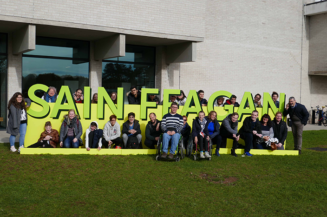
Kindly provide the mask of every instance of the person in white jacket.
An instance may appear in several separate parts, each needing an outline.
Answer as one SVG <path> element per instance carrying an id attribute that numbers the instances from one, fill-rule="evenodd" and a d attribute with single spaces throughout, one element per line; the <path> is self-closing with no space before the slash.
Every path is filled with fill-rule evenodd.
<path id="1" fill-rule="evenodd" d="M 96 148 L 99 150 L 101 150 L 102 144 L 102 130 L 99 129 L 98 124 L 96 121 L 92 121 L 88 129 L 86 130 L 85 137 L 85 147 L 87 150 L 88 151 L 92 148 Z"/>
<path id="2" fill-rule="evenodd" d="M 115 144 L 116 148 L 120 148 L 123 142 L 122 138 L 120 138 L 121 134 L 120 125 L 118 124 L 116 115 L 111 115 L 110 117 L 110 121 L 108 121 L 105 125 L 103 132 L 103 138 L 102 143 L 104 147 L 108 147 L 109 148 L 113 147 L 113 144 Z"/>

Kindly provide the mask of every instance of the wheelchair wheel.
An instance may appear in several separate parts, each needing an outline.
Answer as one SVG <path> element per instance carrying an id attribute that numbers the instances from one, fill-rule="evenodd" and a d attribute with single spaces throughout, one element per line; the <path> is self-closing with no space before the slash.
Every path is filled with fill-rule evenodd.
<path id="1" fill-rule="evenodd" d="M 327 119 L 323 119 L 323 125 L 326 126 L 327 126 Z"/>
<path id="2" fill-rule="evenodd" d="M 183 141 L 181 141 L 179 150 L 180 152 L 181 159 L 184 159 L 185 155 L 184 151 L 185 149 L 183 143 Z"/>
<path id="3" fill-rule="evenodd" d="M 159 155 L 160 157 L 161 151 L 161 143 L 160 138 L 157 143 L 157 155 Z"/>
<path id="4" fill-rule="evenodd" d="M 160 161 L 160 156 L 158 154 L 156 157 L 156 161 Z"/>

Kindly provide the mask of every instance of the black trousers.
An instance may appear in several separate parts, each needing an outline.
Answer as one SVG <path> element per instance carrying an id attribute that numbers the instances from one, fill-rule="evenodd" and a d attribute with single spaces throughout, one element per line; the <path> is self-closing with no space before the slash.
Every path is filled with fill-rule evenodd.
<path id="1" fill-rule="evenodd" d="M 228 137 L 229 139 L 233 139 L 233 145 L 232 149 L 235 149 L 233 150 L 237 149 L 239 144 L 238 145 L 238 141 L 235 140 L 237 139 L 232 136 L 234 135 L 230 133 L 226 135 L 222 135 L 221 138 L 222 138 L 221 145 L 222 148 L 226 148 L 227 141 Z"/>
<path id="2" fill-rule="evenodd" d="M 198 144 L 200 148 L 200 151 L 204 151 L 202 150 L 208 151 L 208 142 L 205 135 L 205 137 L 203 137 L 199 134 L 196 136 L 198 140 Z"/>
<path id="3" fill-rule="evenodd" d="M 110 140 L 113 142 L 114 146 L 112 144 L 111 147 L 121 146 L 122 147 L 123 142 L 122 138 L 119 137 L 113 140 Z M 108 140 L 107 142 L 105 138 L 102 138 L 102 146 L 106 148 L 108 148 Z"/>
<path id="4" fill-rule="evenodd" d="M 244 150 L 245 152 L 249 152 L 253 147 L 255 141 L 257 137 L 258 136 L 256 136 L 252 133 L 243 133 L 242 132 L 241 137 L 245 142 L 245 146 Z"/>
<path id="5" fill-rule="evenodd" d="M 216 147 L 219 151 L 219 147 L 220 148 L 222 143 L 222 139 L 221 135 L 218 135 L 213 138 L 211 138 L 213 146 L 215 143 L 216 145 Z"/>
<path id="6" fill-rule="evenodd" d="M 155 145 L 157 145 L 157 141 L 155 140 L 146 139 L 144 143 L 145 145 L 146 146 L 150 149 L 155 149 Z"/>
<path id="7" fill-rule="evenodd" d="M 48 143 L 46 140 L 43 140 L 43 142 L 38 142 L 28 147 L 29 148 L 39 148 L 37 147 L 44 148 L 52 148 L 54 147 L 49 144 Z"/>

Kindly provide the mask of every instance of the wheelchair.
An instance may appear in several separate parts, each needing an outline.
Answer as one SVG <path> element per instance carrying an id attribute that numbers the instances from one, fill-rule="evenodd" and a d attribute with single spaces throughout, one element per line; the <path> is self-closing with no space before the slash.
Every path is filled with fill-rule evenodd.
<path id="1" fill-rule="evenodd" d="M 191 138 L 188 145 L 187 152 L 186 154 L 192 158 L 192 156 L 194 161 L 195 161 L 199 159 L 201 159 L 199 155 L 200 155 L 200 150 L 197 144 L 194 144 L 194 142 L 192 138 Z M 208 159 L 210 161 L 212 157 L 212 150 L 213 149 L 212 147 L 213 145 L 212 142 L 211 138 L 208 142 L 208 151 L 211 157 L 209 158 L 202 158 L 204 159 Z"/>
<path id="2" fill-rule="evenodd" d="M 173 159 L 165 158 L 161 158 L 162 151 L 163 147 L 162 142 L 163 138 L 163 134 L 161 134 L 159 139 L 157 143 L 157 151 L 156 160 L 158 161 L 162 160 L 169 161 L 174 161 L 178 162 L 185 157 L 185 148 L 183 142 L 183 137 L 182 135 L 180 136 L 178 144 L 176 149 L 174 158 Z M 168 148 L 168 150 L 171 145 L 171 140 L 170 140 Z"/>

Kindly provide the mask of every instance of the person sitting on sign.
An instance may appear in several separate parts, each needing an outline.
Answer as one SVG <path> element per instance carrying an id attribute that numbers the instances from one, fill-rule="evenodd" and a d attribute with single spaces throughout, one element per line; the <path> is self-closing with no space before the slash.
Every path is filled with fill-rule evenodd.
<path id="1" fill-rule="evenodd" d="M 59 141 L 59 134 L 57 130 L 53 129 L 52 128 L 50 120 L 45 123 L 45 129 L 41 134 L 39 139 L 37 143 L 34 144 L 29 146 L 28 148 L 39 148 L 37 147 L 44 148 L 56 148 L 57 145 Z"/>
<path id="2" fill-rule="evenodd" d="M 98 93 L 94 93 L 92 99 L 91 103 L 93 104 L 97 104 L 98 100 Z"/>
<path id="3" fill-rule="evenodd" d="M 83 132 L 82 125 L 78 117 L 79 116 L 75 114 L 75 109 L 70 109 L 67 115 L 64 116 L 64 120 L 61 126 L 60 135 L 60 146 L 66 148 L 78 148 L 82 143 L 81 136 Z"/>
<path id="4" fill-rule="evenodd" d="M 55 87 L 51 86 L 49 86 L 49 89 L 47 93 L 44 93 L 43 97 L 42 95 L 42 99 L 48 102 L 49 103 L 55 103 L 57 99 L 57 91 Z"/>
<path id="5" fill-rule="evenodd" d="M 105 125 L 103 131 L 103 136 L 102 143 L 104 147 L 109 148 L 113 147 L 117 148 L 121 148 L 123 143 L 122 139 L 119 137 L 121 136 L 120 127 L 119 123 L 115 120 L 117 120 L 117 116 L 115 115 L 111 115 L 108 122 Z"/>
<path id="6" fill-rule="evenodd" d="M 208 120 L 205 117 L 205 113 L 202 111 L 200 111 L 198 115 L 199 116 L 194 119 L 193 120 L 192 135 L 194 143 L 195 144 L 200 148 L 200 158 L 210 158 L 211 156 L 209 155 L 208 148 L 208 143 L 206 134 L 204 132 L 205 127 Z M 204 152 L 205 150 L 205 154 Z"/>
<path id="7" fill-rule="evenodd" d="M 170 141 L 171 139 L 171 146 L 170 153 L 168 157 L 169 159 L 173 159 L 174 154 L 176 150 L 180 138 L 180 134 L 183 128 L 183 117 L 177 113 L 178 108 L 178 104 L 176 102 L 172 102 L 174 103 L 171 103 L 171 112 L 163 116 L 161 124 L 161 128 L 164 133 L 163 136 L 163 144 L 162 142 L 163 148 L 163 152 L 161 156 L 161 158 L 166 158 L 168 153 L 169 140 Z"/>
<path id="8" fill-rule="evenodd" d="M 149 117 L 150 119 L 150 120 L 146 126 L 146 132 L 145 134 L 146 138 L 144 144 L 150 149 L 154 149 L 160 137 L 161 133 L 160 123 L 161 123 L 157 118 L 155 113 L 150 113 Z"/>
<path id="9" fill-rule="evenodd" d="M 257 138 L 256 144 L 256 148 L 259 149 L 267 149 L 266 142 L 270 140 L 272 138 L 274 138 L 274 132 L 273 130 L 270 116 L 268 114 L 264 114 L 261 119 L 260 123 L 261 125 L 262 137 L 258 139 Z"/>
<path id="10" fill-rule="evenodd" d="M 91 148 L 96 148 L 99 150 L 101 150 L 102 144 L 102 138 L 103 132 L 100 128 L 99 130 L 98 124 L 96 121 L 92 121 L 88 129 L 86 130 L 85 137 L 85 149 L 86 147 L 87 151 L 90 151 Z"/>
<path id="11" fill-rule="evenodd" d="M 220 129 L 220 134 L 222 138 L 222 142 L 221 147 L 226 148 L 227 140 L 228 138 L 233 140 L 233 145 L 231 151 L 231 155 L 235 157 L 237 157 L 237 155 L 235 152 L 238 147 L 238 143 L 240 136 L 238 133 L 238 118 L 239 116 L 237 112 L 235 112 L 229 115 L 223 120 L 222 125 Z"/>
<path id="12" fill-rule="evenodd" d="M 275 104 L 277 108 L 279 108 L 279 104 L 278 97 L 279 97 L 278 93 L 274 91 L 272 94 L 272 98 L 274 102 L 274 104 Z"/>
<path id="13" fill-rule="evenodd" d="M 83 98 L 84 100 L 83 96 L 83 92 L 82 89 L 77 89 L 75 93 L 74 92 L 73 96 L 75 103 L 83 103 Z"/>
<path id="14" fill-rule="evenodd" d="M 258 117 L 258 111 L 254 110 L 251 115 L 250 117 L 246 117 L 243 122 L 243 125 L 239 131 L 239 133 L 241 137 L 245 142 L 244 155 L 247 156 L 251 157 L 250 150 L 254 143 L 257 139 L 258 138 L 262 137 L 262 134 L 261 125 L 257 117 Z"/>
<path id="15" fill-rule="evenodd" d="M 277 145 L 277 150 L 284 150 L 284 144 L 286 140 L 287 136 L 287 128 L 286 121 L 285 123 L 282 119 L 282 114 L 281 112 L 277 112 L 275 117 L 273 121 L 272 122 L 272 126 L 274 133 L 274 137 L 278 139 L 279 142 L 275 145 Z"/>
<path id="16" fill-rule="evenodd" d="M 159 98 L 155 95 L 149 95 L 148 98 L 148 102 L 156 102 L 156 104 L 159 104 L 160 102 Z"/>
<path id="17" fill-rule="evenodd" d="M 220 133 L 220 125 L 217 119 L 217 114 L 215 111 L 211 111 L 208 116 L 207 118 L 207 122 L 204 131 L 207 137 L 207 141 L 212 141 L 212 144 L 216 144 L 216 155 L 219 156 L 220 156 L 219 151 L 222 140 Z M 210 154 L 209 156 L 211 157 Z"/>
<path id="18" fill-rule="evenodd" d="M 116 92 L 112 92 L 110 95 L 110 97 L 114 104 L 117 104 L 117 93 Z"/>
<path id="19" fill-rule="evenodd" d="M 187 98 L 183 90 L 180 90 L 181 94 L 182 95 L 177 96 L 177 103 L 182 106 L 184 106 L 187 99 Z"/>
<path id="20" fill-rule="evenodd" d="M 191 132 L 191 128 L 187 122 L 187 116 L 182 116 L 183 118 L 183 127 L 181 131 L 181 135 L 183 136 L 183 143 L 184 147 L 187 147 Z"/>
<path id="21" fill-rule="evenodd" d="M 135 119 L 135 113 L 131 112 L 128 115 L 128 119 L 123 125 L 123 131 L 122 129 L 123 137 L 124 148 L 126 148 L 129 137 L 136 137 L 140 146 L 142 139 L 142 138 L 139 121 Z"/>

